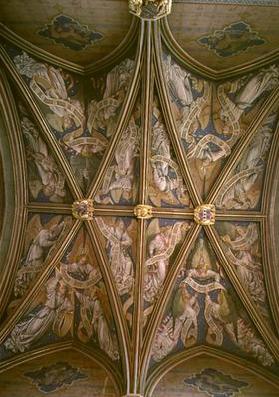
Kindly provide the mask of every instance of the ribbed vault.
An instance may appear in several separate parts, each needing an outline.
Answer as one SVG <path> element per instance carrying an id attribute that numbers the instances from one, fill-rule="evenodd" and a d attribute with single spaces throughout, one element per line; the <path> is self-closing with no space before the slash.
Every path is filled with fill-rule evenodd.
<path id="1" fill-rule="evenodd" d="M 11 154 L 12 184 L 15 191 L 14 215 L 10 218 L 11 228 L 9 246 L 3 260 L 1 284 L 0 371 L 7 371 L 20 364 L 57 351 L 77 351 L 87 357 L 91 357 L 109 373 L 120 395 L 150 395 L 163 375 L 180 363 L 204 354 L 222 360 L 229 360 L 278 386 L 278 300 L 276 230 L 273 222 L 276 172 L 275 166 L 278 155 L 279 68 L 275 57 L 221 71 L 202 66 L 179 47 L 169 30 L 166 18 L 155 20 L 133 16 L 134 29 L 111 57 L 84 68 L 74 66 L 20 42 L 3 30 L 1 50 L 1 109 Z M 9 190 L 4 174 L 4 191 Z"/>

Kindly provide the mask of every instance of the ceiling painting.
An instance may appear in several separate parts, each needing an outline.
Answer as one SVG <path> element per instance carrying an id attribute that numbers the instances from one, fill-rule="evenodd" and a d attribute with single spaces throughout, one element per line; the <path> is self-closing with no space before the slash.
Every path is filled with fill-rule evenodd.
<path id="1" fill-rule="evenodd" d="M 19 103 L 20 115 L 20 120 L 23 138 L 26 150 L 26 156 L 28 180 L 30 202 L 42 202 L 67 203 L 72 202 L 72 198 L 66 185 L 66 181 L 65 177 L 57 165 L 56 161 L 51 154 L 49 148 L 43 139 L 37 127 L 30 119 L 28 113 L 21 103 Z"/>
<path id="2" fill-rule="evenodd" d="M 87 26 L 81 24 L 76 20 L 72 18 L 62 14 L 63 15 L 57 15 L 51 22 L 43 28 L 38 31 L 38 34 L 44 37 L 48 38 L 58 44 L 60 44 L 67 48 L 77 51 L 83 50 L 89 46 L 102 39 L 103 35 L 99 32 L 90 31 Z"/>
<path id="3" fill-rule="evenodd" d="M 140 104 L 138 100 L 134 111 L 126 129 L 121 134 L 119 142 L 115 148 L 114 157 L 111 163 L 107 169 L 101 187 L 94 197 L 96 203 L 104 205 L 132 205 L 136 203 L 138 199 L 138 185 L 140 166 L 140 162 L 139 155 L 141 139 L 140 128 L 141 121 L 140 114 Z M 107 111 L 105 107 L 103 111 L 109 113 L 109 105 L 107 105 Z M 112 134 L 114 134 L 115 125 L 112 124 Z M 109 134 L 109 129 L 107 129 L 107 134 Z M 99 120 L 102 118 L 99 115 Z M 100 106 L 101 108 L 105 106 Z"/>
<path id="4" fill-rule="evenodd" d="M 29 305 L 29 309 L 15 325 L 3 345 L 2 355 L 22 352 L 44 344 L 64 338 L 76 336 L 81 342 L 95 344 L 113 360 L 119 360 L 119 351 L 116 333 L 111 310 L 105 288 L 95 255 L 85 228 L 82 228 L 72 242 L 59 263 L 58 263 L 43 287 Z"/>
<path id="5" fill-rule="evenodd" d="M 216 200 L 216 204 L 217 208 L 235 209 L 242 210 L 259 210 L 261 203 L 261 196 L 263 185 L 266 165 L 271 144 L 277 127 L 278 117 L 277 112 L 272 112 L 266 119 L 259 128 L 238 162 L 229 176 L 227 180 L 221 188 Z"/>
<path id="6" fill-rule="evenodd" d="M 246 130 L 260 108 L 264 99 L 279 83 L 279 72 L 278 67 L 274 65 L 259 72 L 255 75 L 249 75 L 233 81 L 217 85 L 193 75 L 182 68 L 172 59 L 170 55 L 164 54 L 163 63 L 173 112 L 177 125 L 178 133 L 182 142 L 191 172 L 203 197 L 207 194 L 226 159 L 230 154 L 232 149 L 240 137 L 244 135 Z"/>
<path id="7" fill-rule="evenodd" d="M 183 397 L 186 395 L 192 397 L 203 397 L 207 396 L 214 397 L 236 397 L 240 396 L 251 397 L 264 397 L 262 396 L 275 397 L 278 393 L 278 389 L 272 381 L 266 381 L 258 374 L 250 372 L 248 367 L 244 368 L 238 367 L 237 363 L 230 360 L 221 359 L 212 352 L 206 354 L 198 355 L 195 357 L 191 357 L 190 361 L 181 362 L 160 379 L 151 395 L 155 397 L 162 397 L 169 395 L 176 397 Z"/>
<path id="8" fill-rule="evenodd" d="M 263 260 L 262 255 L 260 241 L 260 229 L 258 224 L 254 222 L 240 222 L 236 223 L 232 222 L 217 222 L 216 227 L 220 235 L 225 251 L 230 263 L 235 269 L 240 280 L 243 286 L 248 292 L 255 303 L 259 311 L 264 317 L 268 321 L 270 322 L 270 313 L 266 290 L 262 261 Z"/>
<path id="9" fill-rule="evenodd" d="M 118 387 L 116 386 L 115 375 L 113 379 L 103 367 L 87 357 L 84 353 L 78 350 L 60 350 L 60 352 L 58 347 L 56 352 L 52 352 L 43 357 L 36 358 L 31 362 L 26 362 L 22 365 L 15 367 L 11 373 L 9 379 L 5 378 L 5 374 L 0 374 L 1 384 L 0 397 L 7 395 L 18 397 L 22 395 L 31 395 L 35 397 L 40 397 L 44 395 L 58 397 L 62 397 L 66 392 L 68 397 L 74 397 L 79 394 L 81 389 L 86 397 L 90 395 L 94 397 L 116 397 L 118 393 Z"/>
<path id="10" fill-rule="evenodd" d="M 201 233 L 196 244 L 178 275 L 172 295 L 165 312 L 162 322 L 157 330 L 152 349 L 152 359 L 154 363 L 159 362 L 173 352 L 199 344 L 205 344 L 221 347 L 226 350 L 230 351 L 235 349 L 259 361 L 262 365 L 270 367 L 275 364 L 275 360 L 253 326 L 246 312 L 242 306 L 214 254 L 205 236 Z"/>
<path id="11" fill-rule="evenodd" d="M 69 1 L 59 0 L 55 2 L 48 0 L 43 4 L 33 1 L 23 4 L 20 1 L 16 0 L 8 4 L 4 1 L 0 2 L 1 13 L 0 22 L 3 22 L 11 31 L 39 48 L 63 59 L 81 65 L 87 65 L 106 57 L 119 46 L 124 39 L 130 28 L 132 16 L 128 12 L 127 2 L 120 0 L 111 0 L 104 2 L 100 0 L 95 0 L 94 3 L 85 2 L 81 4 L 73 0 Z"/>
<path id="12" fill-rule="evenodd" d="M 32 383 L 37 386 L 38 390 L 46 394 L 50 393 L 57 390 L 61 388 L 65 385 L 72 385 L 72 383 L 78 381 L 78 380 L 87 378 L 87 375 L 78 369 L 73 367 L 66 362 L 61 361 L 51 365 L 47 367 L 43 367 L 37 370 L 30 372 L 25 372 L 24 375 L 25 377 L 30 379 Z M 50 381 L 46 381 L 47 378 L 52 378 L 54 374 L 60 374 L 60 379 L 54 379 Z"/>
<path id="13" fill-rule="evenodd" d="M 71 166 L 76 180 L 84 192 L 89 189 L 91 183 L 97 171 L 109 141 L 117 127 L 117 122 L 124 98 L 130 82 L 133 71 L 134 61 L 128 58 L 115 67 L 105 75 L 83 81 L 79 76 L 71 74 L 66 71 L 47 64 L 38 62 L 24 52 L 12 57 L 17 69 L 28 85 L 32 93 L 38 101 L 40 107 L 45 116 L 54 136 L 67 158 Z M 62 191 L 59 197 L 50 198 L 51 202 L 56 200 L 65 201 L 61 198 L 66 194 Z M 61 186 L 60 190 L 63 190 L 63 180 L 55 182 Z M 15 49 L 9 49 L 10 54 L 14 53 Z M 25 131 L 24 135 L 27 139 L 28 135 Z M 130 126 L 135 123 L 132 119 Z M 26 117 L 23 122 L 27 123 Z"/>
<path id="14" fill-rule="evenodd" d="M 146 261 L 144 267 L 144 292 L 143 296 L 144 304 L 144 312 L 143 314 L 145 326 L 159 296 L 162 292 L 165 280 L 170 268 L 175 266 L 175 258 L 178 252 L 180 251 L 182 243 L 191 226 L 191 222 L 165 218 L 154 218 L 148 222 L 147 231 L 146 256 Z"/>
<path id="15" fill-rule="evenodd" d="M 255 61 L 265 56 L 270 56 L 273 52 L 278 54 L 278 41 L 277 22 L 279 15 L 279 9 L 277 0 L 273 2 L 273 7 L 268 5 L 272 2 L 260 1 L 215 1 L 200 0 L 202 1 L 180 1 L 174 2 L 172 12 L 168 17 L 168 21 L 171 33 L 179 44 L 188 55 L 209 68 L 220 71 L 226 69 L 230 69 L 239 65 Z M 166 34 L 167 41 L 169 41 L 169 33 Z"/>
<path id="16" fill-rule="evenodd" d="M 50 259 L 61 244 L 63 238 L 69 231 L 72 221 L 71 217 L 67 216 L 43 213 L 39 214 L 31 214 L 30 212 L 27 226 L 22 256 L 17 271 L 12 294 L 10 298 L 11 301 L 7 310 L 9 314 L 18 305 L 20 301 L 26 294 L 32 284 L 40 275 L 46 267 Z"/>
<path id="17" fill-rule="evenodd" d="M 149 200 L 151 204 L 157 207 L 187 207 L 191 206 L 189 195 L 181 174 L 171 142 L 165 124 L 156 95 L 153 103 L 152 116 L 151 152 L 149 172 L 150 172 L 148 189 L 149 193 Z"/>
<path id="18" fill-rule="evenodd" d="M 275 39 L 251 16 L 256 6 L 235 6 L 233 15 L 222 17 L 233 6 L 191 3 L 190 15 L 185 13 L 191 2 L 175 2 L 169 18 L 171 28 L 187 17 L 192 22 L 196 12 L 195 35 L 186 23 L 185 34 L 191 35 L 200 52 L 195 61 L 181 50 L 169 33 L 163 10 L 172 3 L 148 3 L 132 2 L 137 9 L 133 18 L 134 36 L 138 38 L 138 47 L 131 51 L 129 35 L 123 36 L 126 47 L 94 69 L 75 69 L 35 50 L 5 37 L 0 49 L 0 61 L 4 71 L 0 75 L 0 128 L 4 138 L 0 145 L 4 174 L 4 194 L 8 198 L 9 182 L 14 191 L 16 228 L 8 229 L 4 220 L 6 250 L 0 239 L 0 253 L 4 254 L 0 282 L 0 377 L 21 374 L 24 390 L 61 396 L 72 395 L 80 384 L 82 394 L 101 396 L 162 396 L 162 381 L 171 389 L 169 395 L 232 397 L 268 385 L 272 397 L 279 386 L 278 304 L 276 238 L 270 238 L 278 222 L 273 220 L 274 193 L 279 182 L 275 172 L 278 150 L 278 129 L 279 73 L 278 62 L 269 55 Z M 88 15 L 106 11 L 109 20 L 126 9 L 126 21 L 120 31 L 130 24 L 128 3 L 116 0 L 114 10 L 111 1 L 89 5 L 84 19 L 85 4 L 75 16 L 65 7 L 37 21 L 49 31 L 66 33 L 63 44 L 40 37 L 67 60 L 66 52 L 89 54 L 88 65 L 96 54 L 95 49 L 106 44 L 105 22 L 89 24 Z M 224 70 L 230 57 L 232 70 L 220 75 L 220 56 L 196 42 L 199 38 L 213 36 L 216 51 L 223 51 Z M 92 385 L 91 359 L 107 371 L 117 389 L 110 386 L 104 375 Z M 66 353 L 64 358 L 46 360 L 54 351 Z M 255 64 L 255 46 L 266 59 Z M 92 44 L 91 32 L 100 32 L 104 36 Z M 205 10 L 209 10 L 207 24 L 199 24 Z M 221 41 L 235 40 L 236 29 L 240 35 L 235 46 Z M 84 359 L 70 359 L 77 351 L 84 355 Z M 257 35 L 266 42 L 250 45 Z M 198 64 L 207 53 L 207 68 Z M 176 390 L 167 371 L 178 381 Z M 273 12 L 267 7 L 261 7 L 263 14 Z M 14 390 L 12 385 L 5 383 L 6 390 Z M 250 65 L 244 68 L 240 65 L 249 60 Z M 185 369 L 175 371 L 185 361 Z M 212 59 L 218 59 L 212 72 Z M 6 157 L 2 146 L 12 154 Z M 66 48 L 74 44 L 84 48 Z M 177 16 L 179 6 L 183 16 Z"/>
<path id="19" fill-rule="evenodd" d="M 184 380 L 185 384 L 190 386 L 194 389 L 202 392 L 206 392 L 210 397 L 219 397 L 224 396 L 231 397 L 243 389 L 250 385 L 247 383 L 233 378 L 229 375 L 227 375 L 220 371 L 210 368 L 206 368 L 199 373 L 195 374 L 191 377 L 189 377 Z"/>
<path id="20" fill-rule="evenodd" d="M 230 57 L 238 54 L 254 46 L 258 46 L 264 44 L 265 40 L 259 36 L 257 32 L 251 30 L 251 27 L 243 21 L 239 21 L 231 24 L 231 25 L 224 27 L 224 29 L 215 31 L 211 36 L 204 36 L 198 39 L 198 43 L 205 46 L 210 50 L 214 51 L 217 56 L 224 57 Z"/>
<path id="21" fill-rule="evenodd" d="M 132 321 L 134 301 L 135 272 L 136 262 L 137 238 L 137 225 L 134 219 L 121 217 L 113 218 L 107 217 L 105 218 L 97 217 L 96 222 L 102 235 L 103 245 L 107 255 L 107 259 L 113 276 L 117 291 L 120 296 L 125 317 L 130 328 L 132 327 Z"/>

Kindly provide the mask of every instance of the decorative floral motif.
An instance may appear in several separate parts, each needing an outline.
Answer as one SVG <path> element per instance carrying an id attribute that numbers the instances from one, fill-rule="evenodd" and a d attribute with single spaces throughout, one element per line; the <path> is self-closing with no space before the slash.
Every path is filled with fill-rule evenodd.
<path id="1" fill-rule="evenodd" d="M 26 372 L 24 375 L 32 380 L 32 383 L 36 385 L 38 389 L 44 393 L 50 393 L 57 390 L 61 388 L 65 385 L 71 385 L 75 381 L 87 378 L 87 375 L 83 373 L 77 368 L 72 367 L 72 366 L 65 362 L 58 362 L 58 363 L 51 365 L 47 367 L 43 367 L 39 370 L 31 372 Z"/>
<path id="2" fill-rule="evenodd" d="M 206 392 L 209 396 L 214 397 L 232 397 L 241 390 L 240 389 L 248 386 L 248 383 L 234 379 L 229 375 L 227 375 L 218 370 L 207 368 L 202 370 L 199 374 L 194 374 L 194 376 L 185 379 L 184 381 L 186 385 L 189 385 L 197 390 Z"/>
<path id="3" fill-rule="evenodd" d="M 79 51 L 83 50 L 89 46 L 102 39 L 103 35 L 99 32 L 91 31 L 86 25 L 82 25 L 76 20 L 68 16 L 64 15 L 59 15 L 52 19 L 50 24 L 45 25 L 45 27 L 38 31 L 38 34 L 44 37 L 52 40 L 56 43 L 61 44 L 65 47 L 75 51 Z"/>
<path id="4" fill-rule="evenodd" d="M 215 54 L 221 57 L 228 57 L 236 55 L 242 52 L 247 50 L 248 48 L 264 44 L 266 41 L 259 36 L 258 32 L 252 30 L 249 24 L 242 21 L 233 23 L 226 27 L 221 30 L 216 30 L 212 35 L 204 36 L 198 39 L 198 43 L 202 45 L 215 52 Z"/>

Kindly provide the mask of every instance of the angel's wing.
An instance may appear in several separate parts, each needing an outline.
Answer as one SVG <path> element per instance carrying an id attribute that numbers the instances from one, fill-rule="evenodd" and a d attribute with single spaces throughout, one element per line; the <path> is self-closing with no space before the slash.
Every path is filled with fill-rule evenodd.
<path id="1" fill-rule="evenodd" d="M 103 310 L 104 315 L 107 321 L 109 327 L 112 328 L 112 326 L 114 323 L 113 315 L 112 314 L 111 307 L 104 284 L 101 281 L 97 290 L 97 296 L 100 302 L 101 306 Z"/>
<path id="2" fill-rule="evenodd" d="M 159 220 L 158 218 L 154 218 L 150 223 L 148 226 L 147 231 L 147 237 L 149 238 L 160 233 L 160 229 Z"/>
<path id="3" fill-rule="evenodd" d="M 53 226 L 59 224 L 62 220 L 62 215 L 57 215 L 59 216 L 55 216 L 50 219 L 49 222 L 46 223 L 45 226 L 46 229 L 50 229 Z"/>
<path id="4" fill-rule="evenodd" d="M 43 228 L 41 222 L 40 216 L 41 215 L 37 214 L 33 216 L 28 223 L 26 231 L 26 236 L 24 248 L 24 256 L 26 256 L 31 242 L 39 233 L 42 229 Z"/>

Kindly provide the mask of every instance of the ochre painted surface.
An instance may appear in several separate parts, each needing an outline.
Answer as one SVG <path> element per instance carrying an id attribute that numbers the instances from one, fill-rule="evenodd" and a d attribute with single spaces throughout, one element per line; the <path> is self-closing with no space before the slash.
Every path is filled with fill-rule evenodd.
<path id="1" fill-rule="evenodd" d="M 190 378 L 195 374 L 199 373 L 206 368 L 215 369 L 231 377 L 235 380 L 241 381 L 249 385 L 248 386 L 241 388 L 240 391 L 233 395 L 233 397 L 277 397 L 279 393 L 279 389 L 263 380 L 259 377 L 250 373 L 242 368 L 240 368 L 225 361 L 206 356 L 205 355 L 192 359 L 181 364 L 166 374 L 160 381 L 153 392 L 152 397 L 164 397 L 168 396 L 175 397 L 208 397 L 208 394 L 204 391 L 200 391 L 196 388 L 185 384 L 184 380 Z"/>
<path id="2" fill-rule="evenodd" d="M 60 362 L 66 363 L 75 368 L 78 368 L 85 378 L 74 381 L 71 385 L 65 385 L 55 391 L 48 394 L 53 397 L 60 397 L 64 396 L 71 397 L 75 397 L 79 396 L 86 397 L 116 397 L 116 393 L 112 382 L 104 370 L 87 357 L 77 352 L 61 352 L 52 355 L 39 358 L 31 362 L 28 362 L 7 372 L 0 374 L 0 385 L 1 383 L 0 394 L 1 397 L 40 397 L 46 394 L 39 390 L 35 384 L 32 384 L 32 380 L 24 374 L 40 370 L 43 367 L 48 367 Z"/>

